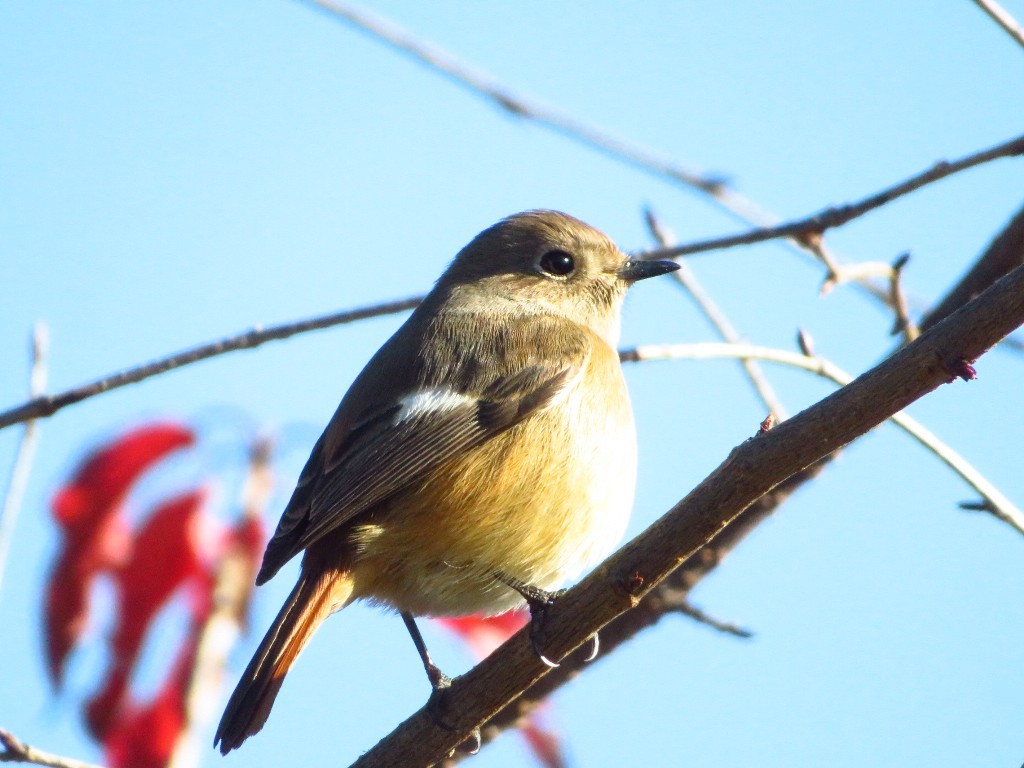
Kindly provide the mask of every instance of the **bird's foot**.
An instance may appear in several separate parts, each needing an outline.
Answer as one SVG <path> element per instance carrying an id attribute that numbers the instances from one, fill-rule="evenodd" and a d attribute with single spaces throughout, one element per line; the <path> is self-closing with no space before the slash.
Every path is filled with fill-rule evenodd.
<path id="1" fill-rule="evenodd" d="M 452 679 L 439 670 L 435 665 L 432 671 L 428 673 L 433 689 L 426 705 L 426 711 L 435 725 L 445 731 L 456 732 L 461 730 L 451 722 L 450 717 L 452 705 L 450 698 L 450 687 L 452 683 Z M 482 741 L 480 728 L 472 728 L 465 740 L 456 748 L 470 755 L 476 754 L 480 750 Z"/>

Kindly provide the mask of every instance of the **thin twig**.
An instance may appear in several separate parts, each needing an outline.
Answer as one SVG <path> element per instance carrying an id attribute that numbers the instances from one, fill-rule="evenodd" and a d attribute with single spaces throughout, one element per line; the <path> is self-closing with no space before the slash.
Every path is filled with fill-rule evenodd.
<path id="1" fill-rule="evenodd" d="M 406 311 L 418 305 L 423 297 L 405 298 L 266 328 L 256 327 L 244 333 L 206 344 L 117 373 L 51 396 L 35 398 L 23 404 L 0 413 L 0 429 L 30 419 L 47 417 L 61 409 L 96 395 L 193 363 L 229 352 L 257 347 L 269 341 L 284 339 L 294 335 L 374 317 Z"/>
<path id="2" fill-rule="evenodd" d="M 744 340 L 723 311 L 705 290 L 688 264 L 684 261 L 679 261 L 679 269 L 672 274 L 678 284 L 682 286 L 722 339 L 730 343 L 742 343 Z M 786 419 L 786 411 L 770 383 L 758 364 L 751 359 L 740 361 L 752 386 L 767 410 L 780 420 Z M 664 228 L 651 209 L 647 208 L 645 212 L 645 221 L 652 236 L 661 248 L 673 246 L 674 236 L 670 231 Z"/>
<path id="3" fill-rule="evenodd" d="M 921 333 L 910 319 L 906 300 L 902 288 L 901 282 L 904 269 L 909 260 L 909 253 L 902 253 L 894 262 L 891 268 L 890 289 L 890 304 L 893 308 L 895 313 L 894 323 L 890 333 L 893 335 L 902 333 L 905 342 L 909 343 Z"/>
<path id="4" fill-rule="evenodd" d="M 0 729 L 0 745 L 5 750 L 0 753 L 0 763 L 24 763 L 45 766 L 52 768 L 101 768 L 100 766 L 75 759 L 57 755 L 40 750 L 22 742 L 7 730 Z"/>
<path id="5" fill-rule="evenodd" d="M 1018 268 L 977 298 L 869 371 L 782 424 L 735 447 L 728 458 L 678 504 L 557 600 L 546 615 L 546 655 L 560 661 L 585 644 L 590 636 L 633 607 L 685 560 L 714 538 L 757 499 L 794 474 L 876 427 L 879 423 L 950 380 L 958 361 L 976 359 L 1024 321 L 1024 268 Z M 521 697 L 526 690 L 553 672 L 537 658 L 525 628 L 470 671 L 456 679 L 446 691 L 446 727 L 440 727 L 432 707 L 422 707 L 352 765 L 364 768 L 401 765 L 410 768 L 435 764 L 492 716 Z"/>
<path id="6" fill-rule="evenodd" d="M 971 0 L 988 15 L 1012 38 L 1020 45 L 1024 48 L 1024 28 L 1015 20 L 1013 16 L 994 0 Z"/>
<path id="7" fill-rule="evenodd" d="M 892 271 L 891 266 L 883 262 L 867 261 L 847 264 L 836 264 L 833 269 L 832 262 L 828 262 L 829 270 L 819 290 L 819 295 L 824 296 L 840 285 L 853 282 L 870 289 L 875 294 L 888 306 L 891 296 L 888 290 L 880 288 L 875 281 L 879 279 L 890 280 Z M 815 238 L 816 242 L 821 238 Z"/>
<path id="8" fill-rule="evenodd" d="M 727 358 L 756 359 L 807 370 L 842 387 L 853 381 L 853 377 L 820 355 L 808 355 L 760 346 L 716 343 L 645 345 L 621 352 L 622 361 L 638 361 L 674 359 L 706 359 Z M 992 514 L 1024 535 L 1024 513 L 965 459 L 926 428 L 904 412 L 897 412 L 888 418 L 902 429 L 948 466 L 983 497 L 989 503 Z"/>
<path id="9" fill-rule="evenodd" d="M 706 625 L 719 632 L 748 640 L 755 634 L 750 630 L 734 623 L 720 620 L 708 614 L 703 610 L 689 602 L 682 600 L 674 610 L 693 619 L 699 623 Z"/>
<path id="10" fill-rule="evenodd" d="M 9 483 L 0 516 L 0 590 L 1 592 L 7 556 L 24 495 L 26 490 L 39 435 L 38 422 L 34 419 L 29 419 L 25 424 L 12 469 Z M 29 391 L 30 398 L 37 398 L 45 391 L 47 376 L 48 328 L 44 323 L 39 322 L 35 326 L 32 337 L 31 360 Z"/>
<path id="11" fill-rule="evenodd" d="M 713 250 L 757 243 L 779 238 L 797 238 L 818 236 L 829 229 L 837 227 L 925 186 L 960 172 L 997 159 L 1024 154 L 1024 134 L 1000 144 L 953 161 L 939 161 L 926 170 L 854 203 L 828 208 L 809 216 L 774 226 L 759 228 L 742 233 L 698 241 L 674 247 L 645 252 L 639 255 L 645 258 L 673 258 Z"/>
<path id="12" fill-rule="evenodd" d="M 993 512 L 991 503 L 986 500 L 981 500 L 979 501 L 963 501 L 958 503 L 958 507 L 966 511 L 978 511 Z"/>

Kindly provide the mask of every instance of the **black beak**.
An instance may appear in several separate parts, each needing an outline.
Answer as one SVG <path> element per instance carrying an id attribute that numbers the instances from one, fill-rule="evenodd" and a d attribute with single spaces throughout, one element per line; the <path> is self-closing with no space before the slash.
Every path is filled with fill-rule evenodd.
<path id="1" fill-rule="evenodd" d="M 618 271 L 619 278 L 630 283 L 640 280 L 658 276 L 678 270 L 680 265 L 673 261 L 667 260 L 638 260 L 631 258 Z"/>

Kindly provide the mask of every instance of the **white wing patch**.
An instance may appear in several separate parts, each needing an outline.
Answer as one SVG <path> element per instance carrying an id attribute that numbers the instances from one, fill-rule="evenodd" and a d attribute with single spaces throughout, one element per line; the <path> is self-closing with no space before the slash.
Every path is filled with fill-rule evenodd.
<path id="1" fill-rule="evenodd" d="M 453 410 L 468 403 L 475 402 L 475 398 L 455 392 L 448 388 L 440 387 L 411 393 L 400 399 L 401 407 L 393 420 L 396 425 L 404 421 L 431 413 L 442 413 Z"/>

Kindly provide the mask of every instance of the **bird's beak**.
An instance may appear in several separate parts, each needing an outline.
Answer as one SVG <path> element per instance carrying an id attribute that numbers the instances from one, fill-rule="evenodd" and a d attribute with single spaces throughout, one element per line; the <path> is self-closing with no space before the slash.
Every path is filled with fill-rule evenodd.
<path id="1" fill-rule="evenodd" d="M 619 278 L 630 283 L 640 280 L 658 276 L 672 272 L 679 269 L 680 264 L 669 260 L 638 260 L 630 257 L 617 273 Z"/>

